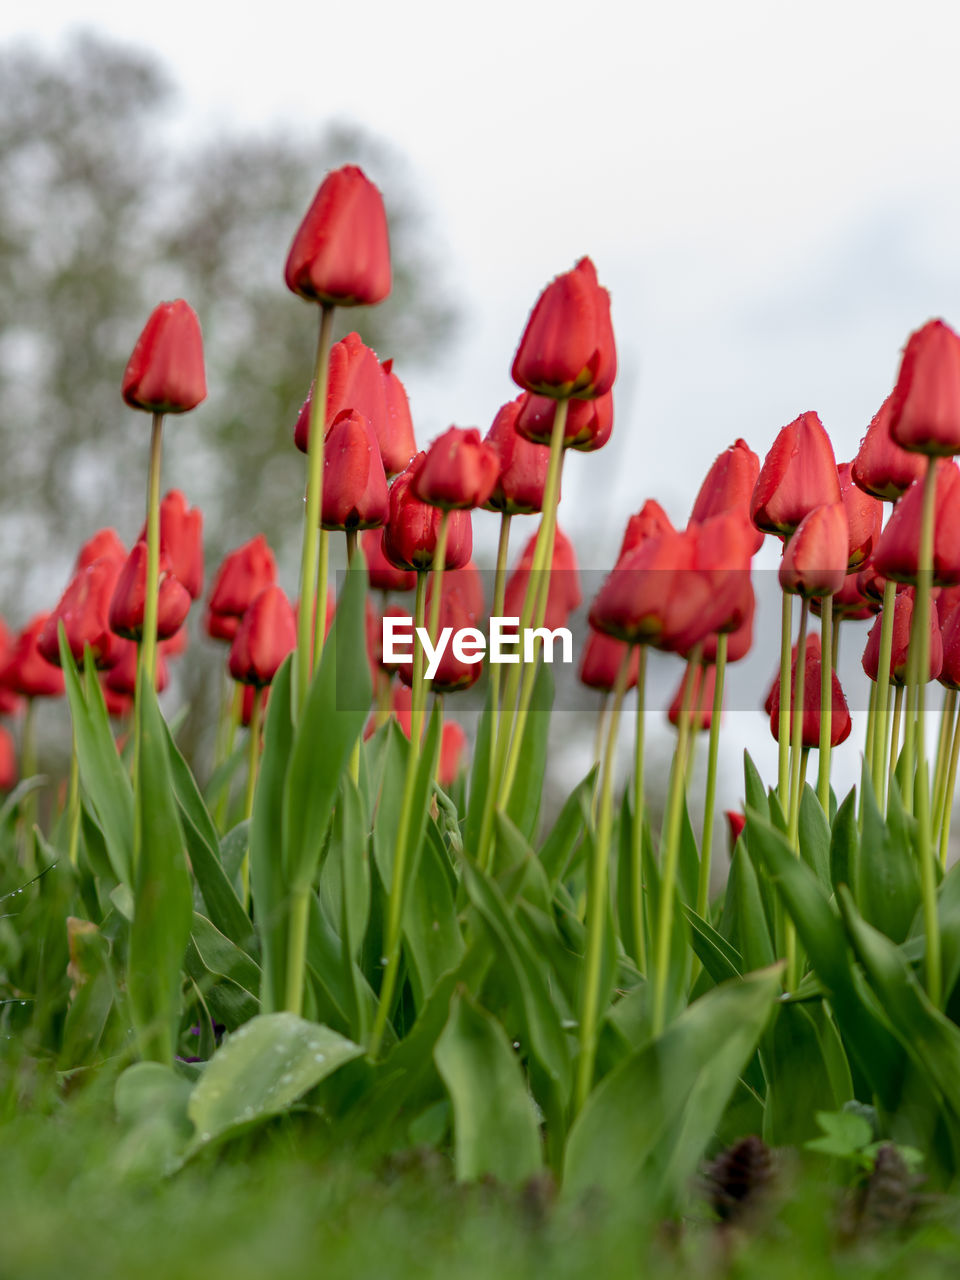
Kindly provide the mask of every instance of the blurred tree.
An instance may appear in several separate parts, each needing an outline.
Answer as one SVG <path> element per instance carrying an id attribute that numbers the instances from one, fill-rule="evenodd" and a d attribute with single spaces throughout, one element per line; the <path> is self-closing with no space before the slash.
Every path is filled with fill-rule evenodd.
<path id="1" fill-rule="evenodd" d="M 298 556 L 305 460 L 292 447 L 292 423 L 309 386 L 317 311 L 287 292 L 282 270 L 290 239 L 325 171 L 349 160 L 361 164 L 383 191 L 390 223 L 395 279 L 392 297 L 379 308 L 340 313 L 340 333 L 355 327 L 382 357 L 395 356 L 401 378 L 412 363 L 435 359 L 453 331 L 455 316 L 404 158 L 387 145 L 347 126 L 201 137 L 183 127 L 170 79 L 149 55 L 82 33 L 56 55 L 23 46 L 0 50 L 0 481 L 0 527 L 6 552 L 0 562 L 0 600 L 15 625 L 33 608 L 53 606 L 80 541 L 99 525 L 114 524 L 128 540 L 136 535 L 143 512 L 148 420 L 123 406 L 118 389 L 125 362 L 150 309 L 162 298 L 187 297 L 202 319 L 208 366 L 209 399 L 167 432 L 164 486 L 179 484 L 205 511 L 208 565 L 212 569 L 223 550 L 263 529 L 290 571 Z M 195 697 L 204 682 L 197 675 L 189 680 Z"/>

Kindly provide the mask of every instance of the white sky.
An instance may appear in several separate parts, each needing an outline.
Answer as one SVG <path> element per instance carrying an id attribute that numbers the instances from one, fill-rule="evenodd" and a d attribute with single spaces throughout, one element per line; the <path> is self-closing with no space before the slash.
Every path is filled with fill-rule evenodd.
<path id="1" fill-rule="evenodd" d="M 680 2 L 489 0 L 482 4 L 415 2 L 216 4 L 195 0 L 145 4 L 37 0 L 0 6 L 0 40 L 24 36 L 51 43 L 79 24 L 156 51 L 179 84 L 193 127 L 353 119 L 391 140 L 410 156 L 465 305 L 464 339 L 442 374 L 407 379 L 422 441 L 452 421 L 486 427 L 500 403 L 514 394 L 508 369 L 526 314 L 546 280 L 589 252 L 612 293 L 621 364 L 614 438 L 602 454 L 574 458 L 565 476 L 563 522 L 574 531 L 602 521 L 602 550 L 612 556 L 626 515 L 654 494 L 681 520 L 710 460 L 738 434 L 763 455 L 778 428 L 802 410 L 815 407 L 834 436 L 838 458 L 849 457 L 895 375 L 899 348 L 909 332 L 935 313 L 960 324 L 960 74 L 960 6 L 953 0 L 915 0 L 911 5 L 845 0 L 692 0 Z"/>

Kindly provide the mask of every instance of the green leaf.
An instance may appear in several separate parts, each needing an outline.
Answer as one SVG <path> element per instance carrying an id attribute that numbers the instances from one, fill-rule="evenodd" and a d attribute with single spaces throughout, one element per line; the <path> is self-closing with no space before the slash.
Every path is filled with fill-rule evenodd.
<path id="1" fill-rule="evenodd" d="M 115 1088 L 114 1103 L 118 1119 L 126 1132 L 114 1156 L 115 1167 L 125 1176 L 136 1175 L 155 1177 L 169 1175 L 179 1167 L 183 1153 L 193 1134 L 193 1126 L 187 1114 L 191 1086 L 188 1080 L 168 1066 L 145 1061 L 129 1067 L 118 1077 Z"/>
<path id="2" fill-rule="evenodd" d="M 751 808 L 765 818 L 769 819 L 770 813 L 766 790 L 762 780 L 748 752 L 744 750 L 745 805 Z"/>
<path id="3" fill-rule="evenodd" d="M 128 990 L 142 1057 L 172 1064 L 180 1009 L 180 973 L 192 925 L 193 896 L 166 745 L 166 732 L 152 685 L 144 679 L 140 692 L 139 706 L 140 726 L 138 784 L 135 808 L 139 849 L 134 882 L 134 917 L 130 932 Z"/>
<path id="4" fill-rule="evenodd" d="M 690 928 L 692 945 L 699 960 L 714 982 L 718 983 L 741 976 L 743 969 L 743 963 L 740 954 L 706 921 L 690 908 L 684 905 L 683 913 Z"/>
<path id="5" fill-rule="evenodd" d="M 403 928 L 405 945 L 416 1006 L 420 1008 L 442 974 L 456 967 L 465 951 L 449 878 L 437 849 L 440 838 L 434 827 L 434 839 L 427 838 L 422 843 L 417 874 L 410 880 L 405 900 Z M 428 819 L 428 827 L 433 826 L 432 819 Z"/>
<path id="6" fill-rule="evenodd" d="M 816 1121 L 825 1136 L 810 1140 L 804 1144 L 806 1149 L 817 1151 L 831 1156 L 850 1158 L 855 1156 L 873 1141 L 873 1127 L 864 1116 L 852 1111 L 837 1111 L 829 1112 L 820 1110 L 816 1114 Z"/>
<path id="7" fill-rule="evenodd" d="M 563 878 L 575 847 L 590 820 L 590 805 L 597 778 L 598 766 L 594 766 L 585 777 L 574 789 L 566 800 L 549 835 L 540 848 L 539 857 L 552 889 Z"/>
<path id="8" fill-rule="evenodd" d="M 325 1026 L 314 1024 L 286 1011 L 257 1016 L 224 1041 L 192 1091 L 187 1112 L 197 1131 L 188 1155 L 225 1137 L 288 1110 L 302 1096 L 345 1063 L 361 1055 L 363 1049 Z"/>
<path id="9" fill-rule="evenodd" d="M 830 867 L 830 852 L 831 834 L 829 824 L 814 790 L 806 783 L 801 795 L 798 833 L 801 856 L 827 890 L 831 890 Z"/>
<path id="10" fill-rule="evenodd" d="M 535 677 L 529 713 L 526 721 L 514 780 L 505 812 L 527 840 L 533 841 L 538 822 L 546 772 L 548 738 L 554 693 L 554 682 L 551 667 L 542 661 Z"/>
<path id="11" fill-rule="evenodd" d="M 391 717 L 386 726 L 386 733 L 381 780 L 374 819 L 373 845 L 377 871 L 387 894 L 392 882 L 392 869 L 401 811 L 409 743 L 395 718 Z"/>
<path id="12" fill-rule="evenodd" d="M 501 1025 L 463 990 L 452 1001 L 449 1019 L 434 1048 L 434 1060 L 449 1093 L 454 1115 L 455 1155 L 457 1179 L 466 1181 L 489 1175 L 508 1185 L 520 1184 L 542 1167 L 538 1119 L 519 1064 Z"/>
<path id="13" fill-rule="evenodd" d="M 570 1131 L 564 1166 L 564 1193 L 577 1197 L 595 1188 L 617 1196 L 639 1194 L 659 1208 L 671 1207 L 682 1197 L 745 1066 L 753 1054 L 777 996 L 781 975 L 778 967 L 716 987 L 681 1013 L 658 1039 L 649 1042 L 621 1062 L 594 1090 Z"/>
<path id="14" fill-rule="evenodd" d="M 897 788 L 892 789 L 889 799 L 887 821 L 880 814 L 871 785 L 862 787 L 861 805 L 863 830 L 856 899 L 864 919 L 899 944 L 905 939 L 920 902 L 920 886 L 914 846 L 914 823 L 904 813 Z"/>
<path id="15" fill-rule="evenodd" d="M 491 730 L 493 687 L 489 682 L 477 729 L 470 775 L 467 806 L 463 832 L 464 846 L 472 855 L 476 855 L 482 823 L 484 805 L 489 786 L 491 767 Z"/>
<path id="16" fill-rule="evenodd" d="M 838 809 L 835 817 L 831 833 L 830 856 L 830 881 L 835 891 L 841 883 L 853 887 L 856 883 L 856 870 L 859 859 L 859 834 L 857 816 L 857 795 L 855 787 L 851 789 Z M 869 785 L 869 773 L 865 771 L 866 779 Z"/>
<path id="17" fill-rule="evenodd" d="M 813 1117 L 816 1110 L 839 1107 L 853 1095 L 853 1086 L 842 1045 L 833 1022 L 821 1002 L 812 1005 L 785 1004 L 780 1006 L 762 1041 L 761 1058 L 767 1085 L 763 1133 L 764 1140 L 774 1146 L 795 1146 L 814 1136 Z"/>

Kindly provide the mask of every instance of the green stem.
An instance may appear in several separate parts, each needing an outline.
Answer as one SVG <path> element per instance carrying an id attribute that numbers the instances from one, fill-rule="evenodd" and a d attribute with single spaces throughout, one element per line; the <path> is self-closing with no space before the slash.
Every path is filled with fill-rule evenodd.
<path id="1" fill-rule="evenodd" d="M 709 737 L 708 758 L 700 864 L 697 897 L 697 913 L 706 920 L 709 906 L 709 896 L 719 742 L 724 686 L 728 636 L 724 633 L 718 636 L 716 656 L 716 678 Z"/>
<path id="2" fill-rule="evenodd" d="M 827 596 L 821 602 L 821 671 L 819 755 L 817 793 L 822 808 L 829 821 L 830 817 L 830 780 L 832 716 L 833 644 L 834 639 L 833 618 L 833 596 Z"/>
<path id="3" fill-rule="evenodd" d="M 314 387 L 310 410 L 308 452 L 308 476 L 301 564 L 296 673 L 296 707 L 302 710 L 309 686 L 313 664 L 319 661 L 319 651 L 314 652 L 312 662 L 311 653 L 318 558 L 318 532 L 322 507 L 325 424 L 329 363 L 334 307 L 322 303 L 314 372 Z M 325 613 L 325 599 L 322 605 Z"/>
<path id="4" fill-rule="evenodd" d="M 592 1087 L 596 1056 L 603 949 L 609 906 L 609 864 L 613 817 L 613 779 L 620 714 L 629 674 L 630 653 L 627 649 L 619 667 L 613 693 L 613 704 L 610 716 L 603 770 L 597 830 L 590 863 L 586 928 L 587 932 L 580 1023 L 580 1052 L 577 1064 L 575 1108 L 578 1112 L 584 1105 Z"/>
<path id="5" fill-rule="evenodd" d="M 440 613 L 448 536 L 450 511 L 442 510 L 435 548 L 432 568 L 433 576 L 431 587 L 431 594 L 428 632 L 432 645 L 436 644 L 438 634 Z"/>
<path id="6" fill-rule="evenodd" d="M 960 715 L 958 715 L 954 728 L 949 762 L 943 794 L 940 827 L 940 857 L 941 867 L 945 869 L 948 849 L 958 765 L 960 757 Z"/>
<path id="7" fill-rule="evenodd" d="M 695 672 L 700 660 L 701 647 L 698 643 L 689 656 L 678 725 L 678 739 L 672 767 L 662 847 L 662 859 L 653 979 L 654 983 L 651 1026 L 651 1037 L 657 1038 L 665 1026 L 667 986 L 673 913 L 678 866 L 681 820 L 686 772 L 686 756 L 690 734 L 690 708 Z"/>
<path id="8" fill-rule="evenodd" d="M 779 709 L 778 744 L 778 797 L 785 812 L 788 805 L 790 726 L 790 704 L 792 649 L 792 595 L 784 592 L 782 598 Z"/>
<path id="9" fill-rule="evenodd" d="M 316 601 L 314 606 L 312 623 L 313 631 L 311 671 L 315 672 L 319 665 L 325 642 L 326 632 L 329 564 L 329 531 L 321 529 L 319 534 Z"/>
<path id="10" fill-rule="evenodd" d="M 417 636 L 417 629 L 425 625 L 425 607 L 427 579 L 427 571 L 418 571 L 415 598 L 413 660 L 413 675 L 411 691 L 411 737 L 414 758 L 419 755 L 423 727 L 425 694 L 424 683 L 425 656 L 423 647 Z"/>
<path id="11" fill-rule="evenodd" d="M 345 532 L 347 566 L 351 568 L 357 550 L 358 540 L 358 531 L 354 528 L 347 528 Z"/>
<path id="12" fill-rule="evenodd" d="M 948 688 L 945 694 L 941 710 L 940 729 L 936 754 L 933 787 L 934 806 L 933 811 L 934 832 L 939 832 L 942 815 L 942 795 L 945 784 L 956 706 L 957 690 Z"/>
<path id="13" fill-rule="evenodd" d="M 244 809 L 244 820 L 248 820 L 252 817 L 257 781 L 260 753 L 261 725 L 263 698 L 263 688 L 255 687 L 249 729 L 248 752 L 248 769 Z M 245 911 L 249 909 L 250 889 L 249 847 L 244 855 L 241 867 L 242 899 Z"/>
<path id="14" fill-rule="evenodd" d="M 873 776 L 874 790 L 879 800 L 886 792 L 887 734 L 888 727 L 890 692 L 890 670 L 892 651 L 893 629 L 896 604 L 896 583 L 890 580 L 885 582 L 881 618 L 881 625 L 877 683 L 881 692 L 878 703 L 878 713 L 874 727 Z"/>
<path id="15" fill-rule="evenodd" d="M 801 794 L 800 773 L 804 715 L 805 656 L 807 627 L 809 614 L 809 602 L 805 597 L 802 601 L 798 637 L 796 673 L 791 702 L 791 728 L 790 749 L 791 771 L 790 806 L 790 841 L 797 850 L 797 835 Z"/>
<path id="16" fill-rule="evenodd" d="M 512 516 L 504 512 L 501 516 L 494 586 L 493 617 L 503 616 L 504 607 L 510 531 Z M 491 696 L 490 734 L 490 763 L 492 776 L 494 757 L 494 745 L 498 736 L 500 710 L 499 703 L 501 680 L 500 663 L 491 663 L 490 668 Z"/>
<path id="17" fill-rule="evenodd" d="M 232 693 L 230 703 L 229 721 L 226 735 L 224 760 L 229 760 L 233 754 L 236 740 L 236 735 L 242 719 L 243 701 L 243 686 L 237 682 L 232 682 Z M 222 831 L 228 814 L 231 787 L 229 779 L 223 786 L 214 815 L 217 827 Z"/>
<path id="18" fill-rule="evenodd" d="M 163 414 L 154 414 L 152 422 L 147 501 L 147 565 L 143 628 L 140 659 L 145 676 L 153 686 L 155 679 L 157 636 L 160 539 L 160 491 Z"/>
<path id="19" fill-rule="evenodd" d="M 881 687 L 878 681 L 871 680 L 869 683 L 867 721 L 864 750 L 864 759 L 867 770 L 872 780 L 875 772 L 875 749 L 876 725 L 881 697 Z"/>
<path id="20" fill-rule="evenodd" d="M 34 830 L 37 820 L 37 793 L 34 789 L 24 799 L 20 815 L 22 826 L 21 837 L 22 859 L 25 870 L 31 875 L 36 871 L 36 846 Z M 21 735 L 21 774 L 24 779 L 36 776 L 37 771 L 37 760 L 35 726 L 35 697 L 27 697 Z"/>
<path id="21" fill-rule="evenodd" d="M 894 705 L 890 743 L 890 751 L 887 775 L 887 786 L 891 787 L 894 781 L 898 759 L 902 713 L 905 687 L 897 684 L 895 692 Z"/>
<path id="22" fill-rule="evenodd" d="M 76 733 L 75 728 L 72 735 L 71 758 L 68 798 L 68 849 L 69 861 L 74 868 L 78 865 L 80 816 L 79 773 Z"/>
<path id="23" fill-rule="evenodd" d="M 290 926 L 288 944 L 285 1001 L 285 1010 L 299 1016 L 302 1012 L 311 890 L 309 885 L 293 886 L 290 903 Z"/>
<path id="24" fill-rule="evenodd" d="M 647 646 L 641 645 L 638 650 L 637 692 L 633 786 L 634 790 L 634 807 L 631 850 L 631 875 L 634 958 L 641 972 L 646 974 L 647 966 L 642 857 L 645 810 L 645 693 L 647 658 Z"/>

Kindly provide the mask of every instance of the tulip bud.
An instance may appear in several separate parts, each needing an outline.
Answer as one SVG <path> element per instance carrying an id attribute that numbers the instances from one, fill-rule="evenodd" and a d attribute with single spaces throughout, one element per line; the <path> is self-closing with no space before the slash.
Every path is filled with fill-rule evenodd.
<path id="1" fill-rule="evenodd" d="M 892 626 L 892 647 L 889 678 L 892 683 L 902 685 L 907 684 L 909 650 L 915 601 L 915 592 L 912 587 L 898 592 L 895 598 L 894 620 Z M 929 624 L 929 669 L 923 683 L 938 679 L 943 663 L 943 644 L 935 601 L 931 600 Z M 882 622 L 882 611 L 869 632 L 862 659 L 863 669 L 870 679 L 877 682 L 879 675 L 880 637 Z"/>
<path id="2" fill-rule="evenodd" d="M 584 452 L 596 451 L 606 444 L 612 432 L 613 420 L 613 404 L 612 391 L 588 400 L 573 400 L 569 402 L 562 446 Z M 520 399 L 520 406 L 516 422 L 517 433 L 529 442 L 547 445 L 551 443 L 553 424 L 557 409 L 556 400 L 547 396 L 538 396 L 527 392 Z"/>
<path id="3" fill-rule="evenodd" d="M 12 649 L 10 633 L 2 618 L 0 618 L 0 715 L 7 715 L 12 716 L 18 714 L 22 707 L 22 699 L 15 690 L 7 686 L 3 680 L 3 672 L 10 657 Z"/>
<path id="4" fill-rule="evenodd" d="M 383 373 L 386 405 L 386 426 L 383 433 L 377 433 L 385 469 L 389 478 L 403 471 L 417 452 L 414 431 L 408 397 L 404 385 L 393 370 L 393 359 L 382 362 L 381 368 Z"/>
<path id="5" fill-rule="evenodd" d="M 455 782 L 461 770 L 461 764 L 466 746 L 466 735 L 463 729 L 457 722 L 448 720 L 443 723 L 441 738 L 440 757 L 438 767 L 438 782 L 441 787 L 448 788 Z"/>
<path id="6" fill-rule="evenodd" d="M 760 469 L 760 460 L 743 439 L 738 439 L 731 446 L 718 456 L 701 485 L 692 509 L 690 520 L 700 523 L 711 517 L 736 509 L 749 513 L 751 499 Z M 762 544 L 763 534 L 756 530 L 751 551 L 756 552 Z"/>
<path id="7" fill-rule="evenodd" d="M 10 791 L 16 786 L 18 779 L 18 769 L 15 744 L 12 735 L 5 727 L 0 726 L 0 791 Z"/>
<path id="8" fill-rule="evenodd" d="M 567 626 L 571 615 L 582 603 L 579 572 L 573 545 L 558 526 L 555 536 L 552 561 L 549 573 L 547 603 L 543 625 L 552 631 Z M 520 618 L 527 592 L 538 537 L 535 533 L 529 540 L 517 565 L 507 581 L 504 599 L 504 616 Z"/>
<path id="9" fill-rule="evenodd" d="M 116 634 L 131 640 L 140 639 L 143 632 L 147 582 L 147 548 L 145 542 L 137 542 L 119 573 L 109 606 L 109 625 Z M 166 639 L 181 628 L 189 612 L 191 598 L 185 587 L 172 574 L 166 557 L 161 557 L 158 590 L 157 639 Z"/>
<path id="10" fill-rule="evenodd" d="M 412 492 L 420 500 L 445 511 L 471 509 L 483 505 L 491 495 L 499 473 L 499 459 L 495 450 L 483 442 L 477 429 L 451 427 L 430 445 L 412 483 Z"/>
<path id="11" fill-rule="evenodd" d="M 851 473 L 854 483 L 867 493 L 884 500 L 895 502 L 910 486 L 913 481 L 922 477 L 925 470 L 923 458 L 905 450 L 893 440 L 890 433 L 891 414 L 893 395 L 887 397 L 872 420 L 861 442 L 859 450 L 851 466 Z"/>
<path id="12" fill-rule="evenodd" d="M 65 688 L 64 676 L 58 665 L 53 665 L 42 656 L 39 649 L 39 637 L 43 632 L 50 616 L 47 612 L 34 616 L 16 637 L 6 655 L 0 670 L 0 685 L 16 694 L 25 697 L 57 697 L 63 695 Z"/>
<path id="13" fill-rule="evenodd" d="M 692 578 L 695 536 L 691 531 L 679 532 L 671 529 L 651 536 L 621 557 L 601 588 L 590 609 L 589 622 L 595 629 L 627 643 L 649 643 L 659 646 L 664 636 L 671 632 L 673 618 L 676 614 L 675 599 L 683 594 L 682 581 Z M 681 617 L 684 624 L 692 620 L 684 612 Z M 704 635 L 714 628 L 706 627 Z"/>
<path id="14" fill-rule="evenodd" d="M 610 314 L 610 300 L 608 292 L 599 286 L 595 267 L 589 258 L 582 258 L 572 270 L 555 278 L 541 295 L 530 316 L 513 362 L 512 375 L 518 385 L 536 394 L 557 398 L 592 398 L 606 393 L 612 387 L 617 371 L 616 353 Z"/>
<path id="15" fill-rule="evenodd" d="M 744 814 L 736 811 L 728 810 L 724 814 L 727 821 L 730 847 L 731 851 L 735 847 L 740 835 L 744 829 L 746 824 L 746 819 Z"/>
<path id="16" fill-rule="evenodd" d="M 808 662 L 815 659 L 819 661 L 821 656 L 821 644 L 819 635 L 815 632 L 810 632 L 806 638 L 806 653 Z M 778 694 L 780 682 L 779 668 L 772 681 L 763 704 L 764 713 L 769 717 L 774 703 L 774 699 Z M 796 643 L 792 645 L 791 658 L 791 671 L 795 675 L 799 647 Z"/>
<path id="17" fill-rule="evenodd" d="M 508 515 L 537 513 L 542 511 L 544 490 L 549 459 L 549 449 L 540 444 L 532 443 L 523 437 L 516 428 L 523 396 L 505 405 L 499 410 L 484 442 L 496 452 L 499 460 L 499 475 L 485 507 Z"/>
<path id="18" fill-rule="evenodd" d="M 940 319 L 929 322 L 910 336 L 904 351 L 895 387 L 891 397 L 890 432 L 893 440 L 907 451 L 944 456 L 960 453 L 960 337 Z"/>
<path id="19" fill-rule="evenodd" d="M 241 725 L 245 728 L 249 728 L 253 718 L 253 709 L 255 696 L 259 692 L 260 700 L 261 726 L 264 722 L 264 718 L 269 701 L 271 686 L 258 687 L 251 684 L 243 685 L 243 690 L 241 706 Z"/>
<path id="20" fill-rule="evenodd" d="M 360 541 L 361 549 L 367 564 L 368 576 L 371 589 L 387 592 L 406 592 L 414 589 L 416 585 L 416 572 L 396 568 L 385 556 L 382 549 L 382 534 L 377 530 L 365 530 L 361 536 Z"/>
<path id="21" fill-rule="evenodd" d="M 167 558 L 170 570 L 195 601 L 202 593 L 204 570 L 203 541 L 203 515 L 199 508 L 189 508 L 185 497 L 180 490 L 170 490 L 160 502 L 160 553 Z M 140 532 L 138 541 L 147 542 L 146 522 Z"/>
<path id="22" fill-rule="evenodd" d="M 730 664 L 741 661 L 751 650 L 753 638 L 753 628 L 755 612 L 755 596 L 748 574 L 745 580 L 745 606 L 741 622 L 735 629 L 727 633 L 726 664 Z M 716 663 L 718 653 L 718 633 L 710 633 L 703 642 L 701 656 L 701 660 L 706 663 Z"/>
<path id="23" fill-rule="evenodd" d="M 639 546 L 649 538 L 668 532 L 672 533 L 676 532 L 672 523 L 664 510 L 655 500 L 648 499 L 637 514 L 629 517 L 620 548 L 618 559 Z"/>
<path id="24" fill-rule="evenodd" d="M 383 532 L 382 547 L 385 557 L 398 568 L 426 570 L 432 567 L 442 513 L 438 509 L 419 500 L 412 489 L 413 481 L 426 456 L 421 452 L 391 486 L 389 518 Z M 450 570 L 466 564 L 472 553 L 472 527 L 469 511 L 453 511 L 448 516 L 445 567 Z"/>
<path id="25" fill-rule="evenodd" d="M 113 528 L 104 528 L 97 532 L 80 547 L 73 569 L 74 575 L 86 568 L 97 559 L 104 558 L 117 560 L 121 564 L 126 560 L 128 552 L 125 546 Z"/>
<path id="26" fill-rule="evenodd" d="M 182 655 L 187 651 L 189 640 L 189 634 L 186 627 L 182 627 L 171 636 L 159 641 L 158 651 L 162 653 L 167 660 L 171 660 Z"/>
<path id="27" fill-rule="evenodd" d="M 693 561 L 690 574 L 676 578 L 673 587 L 673 608 L 659 643 L 660 647 L 686 656 L 698 644 L 708 645 L 712 632 L 737 632 L 755 605 L 750 577 L 750 563 L 755 532 L 744 510 L 733 509 L 698 524 L 691 522 L 686 533 L 693 539 Z"/>
<path id="28" fill-rule="evenodd" d="M 205 629 L 207 634 L 211 639 L 232 642 L 239 628 L 240 616 L 233 614 L 218 614 L 208 607 L 205 622 Z"/>
<path id="29" fill-rule="evenodd" d="M 297 629 L 294 610 L 282 589 L 277 585 L 267 587 L 258 595 L 244 615 L 232 644 L 229 656 L 229 668 L 231 676 L 241 683 L 261 686 L 270 684 L 287 655 L 297 646 Z"/>
<path id="30" fill-rule="evenodd" d="M 344 410 L 331 427 L 325 446 L 321 523 L 326 530 L 371 529 L 384 525 L 389 513 L 389 495 L 386 478 L 377 442 L 368 420 L 355 410 Z"/>
<path id="31" fill-rule="evenodd" d="M 712 665 L 705 666 L 698 664 L 692 668 L 693 673 L 689 707 L 690 723 L 694 731 L 709 731 L 712 724 L 712 712 L 716 681 L 716 667 Z M 668 722 L 675 727 L 679 727 L 683 700 L 690 678 L 691 668 L 689 664 L 684 670 L 681 680 L 668 709 Z"/>
<path id="32" fill-rule="evenodd" d="M 252 602 L 261 591 L 276 581 L 277 571 L 275 559 L 264 537 L 261 533 L 226 556 L 217 572 L 210 594 L 209 605 L 212 613 L 242 617 Z"/>
<path id="33" fill-rule="evenodd" d="M 857 587 L 860 593 L 869 601 L 879 605 L 883 602 L 886 582 L 885 576 L 877 572 L 873 557 L 861 569 L 857 575 Z"/>
<path id="34" fill-rule="evenodd" d="M 377 660 L 382 669 L 389 674 L 396 673 L 402 664 L 401 662 L 386 661 L 383 654 L 382 639 L 383 635 L 382 626 L 384 618 L 391 617 L 404 619 L 408 625 L 411 635 L 414 627 L 414 620 L 408 610 L 398 605 L 391 605 L 386 608 L 381 616 L 381 626 L 379 640 L 377 647 Z"/>
<path id="35" fill-rule="evenodd" d="M 808 642 L 806 646 L 801 737 L 802 747 L 819 747 L 821 724 L 821 674 L 822 668 L 819 642 L 814 646 Z M 831 672 L 831 725 L 830 744 L 832 748 L 844 742 L 851 732 L 852 723 L 846 700 L 836 673 Z M 779 742 L 780 680 L 774 686 L 770 709 L 770 726 L 773 737 Z M 792 668 L 791 689 L 796 687 L 796 655 Z M 792 736 L 793 708 L 791 704 L 790 715 L 790 731 Z"/>
<path id="36" fill-rule="evenodd" d="M 579 669 L 579 679 L 585 686 L 610 693 L 614 688 L 617 676 L 625 656 L 630 651 L 626 689 L 636 687 L 639 667 L 639 649 L 635 646 L 629 646 L 623 642 L 590 628 L 582 651 Z"/>
<path id="37" fill-rule="evenodd" d="M 139 659 L 139 647 L 133 640 L 124 640 L 120 644 L 116 663 L 105 673 L 104 686 L 113 692 L 131 697 L 135 694 Z M 154 684 L 157 693 L 163 692 L 169 682 L 169 669 L 162 652 L 158 651 Z"/>
<path id="38" fill-rule="evenodd" d="M 829 505 L 841 502 L 840 484 L 832 446 L 816 412 L 808 411 L 780 430 L 760 470 L 751 501 L 750 515 L 757 527 L 763 531 L 789 535 L 795 530 L 806 514 L 816 506 Z"/>
<path id="39" fill-rule="evenodd" d="M 938 678 L 941 684 L 951 689 L 960 689 L 960 600 L 955 595 L 952 599 L 945 590 L 937 602 L 942 646 L 942 665 Z M 947 596 L 947 604 L 943 603 Z"/>
<path id="40" fill-rule="evenodd" d="M 337 306 L 373 305 L 385 299 L 392 287 L 387 222 L 381 194 L 358 167 L 349 165 L 328 174 L 319 188 L 309 209 L 295 236 L 286 263 L 285 278 L 288 289 L 306 299 Z"/>
<path id="41" fill-rule="evenodd" d="M 855 570 L 871 556 L 881 533 L 883 518 L 882 502 L 862 489 L 853 481 L 852 464 L 845 463 L 838 466 L 842 501 L 846 513 L 848 528 L 848 549 L 847 572 Z"/>
<path id="42" fill-rule="evenodd" d="M 132 407 L 157 414 L 180 413 L 191 410 L 207 396 L 200 324 L 195 312 L 183 299 L 168 303 L 162 303 L 155 308 L 139 338 L 128 363 L 122 381 L 122 398 Z"/>
<path id="43" fill-rule="evenodd" d="M 49 662 L 60 665 L 58 626 L 63 621 L 68 646 L 76 663 L 83 665 L 86 645 L 90 647 L 96 667 L 105 669 L 113 665 L 119 655 L 119 643 L 109 624 L 108 618 L 111 599 L 121 568 L 112 558 L 101 558 L 73 577 L 54 611 L 48 618 L 38 640 L 39 652 Z"/>
<path id="44" fill-rule="evenodd" d="M 881 535 L 873 557 L 873 563 L 877 573 L 899 582 L 915 583 L 918 575 L 918 563 L 924 484 L 919 480 L 914 482 L 896 505 Z M 947 585 L 960 582 L 960 471 L 951 460 L 940 460 L 935 464 L 937 468 L 935 503 L 936 508 L 933 555 L 933 578 L 935 585 Z"/>
<path id="45" fill-rule="evenodd" d="M 833 595 L 833 619 L 853 621 L 865 620 L 878 612 L 880 607 L 880 599 L 875 599 L 864 594 L 860 587 L 860 574 L 856 571 L 846 574 L 840 591 Z M 812 612 L 817 616 L 821 616 L 821 598 L 815 596 L 811 601 Z M 881 581 L 881 600 L 882 598 L 882 579 Z"/>
<path id="46" fill-rule="evenodd" d="M 468 628 L 476 628 L 483 612 L 482 582 L 475 565 L 469 564 L 454 572 L 444 574 L 439 605 L 438 634 L 449 626 L 454 634 Z M 435 673 L 431 678 L 432 688 L 437 692 L 451 692 L 465 689 L 473 685 L 480 676 L 482 665 L 480 660 L 468 662 L 458 657 L 452 643 L 445 648 Z M 404 662 L 398 666 L 398 673 L 404 684 L 411 685 L 413 678 L 413 662 Z"/>
<path id="47" fill-rule="evenodd" d="M 848 522 L 844 505 L 839 502 L 829 506 L 814 507 L 805 517 L 785 545 L 779 572 L 779 581 L 783 591 L 805 597 L 833 595 L 840 590 L 846 577 L 849 537 Z"/>

